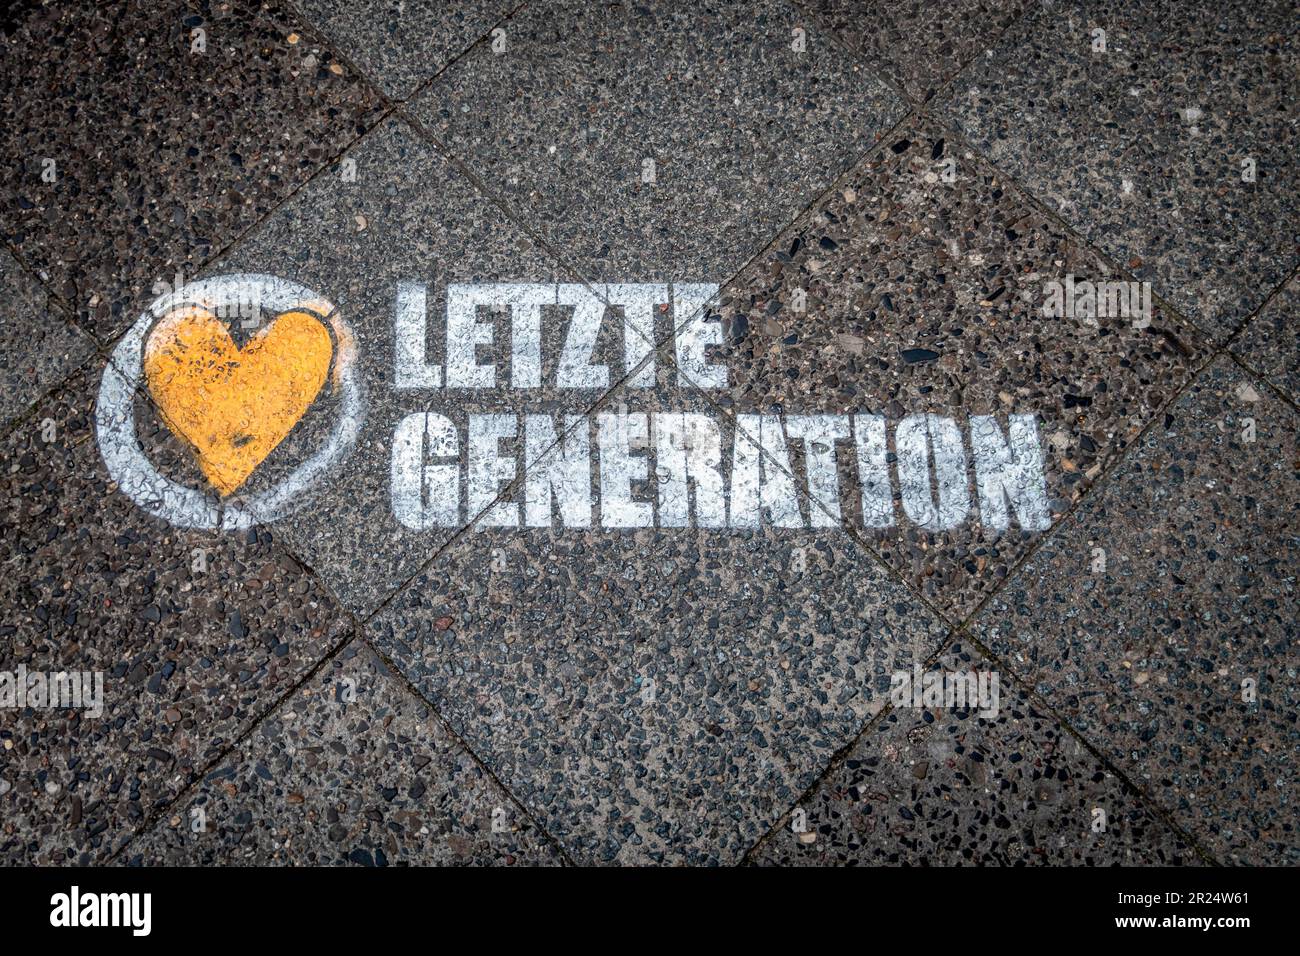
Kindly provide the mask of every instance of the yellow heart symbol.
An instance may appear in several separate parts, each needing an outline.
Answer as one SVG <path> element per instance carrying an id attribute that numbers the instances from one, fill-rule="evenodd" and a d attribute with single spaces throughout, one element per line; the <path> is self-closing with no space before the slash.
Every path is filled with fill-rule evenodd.
<path id="1" fill-rule="evenodd" d="M 174 310 L 157 323 L 146 345 L 144 364 L 149 389 L 168 427 L 194 449 L 200 469 L 223 498 L 241 486 L 260 463 L 284 440 L 315 399 L 326 378 L 334 349 L 328 332 L 316 316 L 297 310 L 282 313 L 240 349 L 233 341 L 225 324 L 204 308 L 190 306 Z"/>

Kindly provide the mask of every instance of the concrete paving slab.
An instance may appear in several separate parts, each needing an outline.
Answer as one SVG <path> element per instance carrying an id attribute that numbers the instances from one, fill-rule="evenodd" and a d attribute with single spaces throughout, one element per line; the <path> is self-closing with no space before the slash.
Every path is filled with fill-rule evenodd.
<path id="1" fill-rule="evenodd" d="M 95 348 L 93 340 L 63 318 L 61 310 L 51 306 L 43 289 L 7 252 L 0 252 L 0 426 L 6 428 L 42 395 L 54 387 L 86 361 Z"/>
<path id="2" fill-rule="evenodd" d="M 215 275 L 267 272 L 288 277 L 329 299 L 350 326 L 363 391 L 356 444 L 345 464 L 312 487 L 308 503 L 276 524 L 294 548 L 357 613 L 370 613 L 489 502 L 471 498 L 464 479 L 456 513 L 413 527 L 390 507 L 395 443 L 400 423 L 412 415 L 435 414 L 449 417 L 458 431 L 457 456 L 467 452 L 469 416 L 496 413 L 580 414 L 647 358 L 652 337 L 670 335 L 677 308 L 671 285 L 584 286 L 550 258 L 408 125 L 392 119 L 368 137 L 335 169 L 313 182 L 210 270 Z M 230 504 L 282 483 L 337 422 L 347 393 L 328 389 Z"/>
<path id="3" fill-rule="evenodd" d="M 475 43 L 489 37 L 491 29 L 520 4 L 520 0 L 477 0 L 452 5 L 441 0 L 405 0 L 395 4 L 386 0 L 366 0 L 344 4 L 326 0 L 300 0 L 305 15 L 394 100 L 404 100 Z"/>
<path id="4" fill-rule="evenodd" d="M 1241 360 L 1267 377 L 1271 383 L 1289 395 L 1293 402 L 1300 401 L 1300 277 L 1294 277 L 1247 326 L 1240 337 L 1232 343 L 1232 350 Z"/>
<path id="5" fill-rule="evenodd" d="M 0 560 L 7 569 L 0 585 L 0 793 L 0 856 L 10 864 L 101 863 L 273 705 L 339 640 L 346 619 L 318 582 L 264 530 L 237 535 L 180 531 L 151 517 L 117 491 L 100 458 L 95 438 L 98 371 L 87 369 L 38 406 L 40 428 L 19 428 L 5 437 L 0 459 Z M 47 693 L 61 672 L 88 679 L 83 696 Z M 27 697 L 10 699 L 26 681 Z"/>
<path id="6" fill-rule="evenodd" d="M 1292 792 L 1300 734 L 1296 730 L 1297 502 L 1300 480 L 1295 411 L 1225 358 L 1217 360 L 1146 437 L 1110 479 L 1026 564 L 1018 577 L 981 614 L 975 634 L 1162 805 L 1224 864 L 1280 865 L 1300 860 Z"/>
<path id="7" fill-rule="evenodd" d="M 812 509 L 805 496 L 759 460 L 760 451 L 701 398 L 662 387 L 643 391 L 620 389 L 501 496 L 491 519 L 464 533 L 370 623 L 371 637 L 576 860 L 592 862 L 735 862 L 881 706 L 891 672 L 938 648 L 944 632 L 938 620 L 843 532 L 803 530 Z M 673 457 L 674 433 L 691 453 L 716 451 L 718 483 Z M 675 434 L 671 418 L 697 415 L 694 428 Z M 507 522 L 528 523 L 549 512 L 549 527 L 507 527 Z M 744 491 L 747 466 L 767 490 Z"/>
<path id="8" fill-rule="evenodd" d="M 1002 33 L 1032 6 L 1031 0 L 957 0 L 951 3 L 933 4 L 911 0 L 901 3 L 878 0 L 807 0 L 801 4 L 876 72 L 904 90 L 916 102 L 926 102 L 965 66 L 985 54 Z"/>
<path id="9" fill-rule="evenodd" d="M 1156 4 L 1110 0 L 1102 3 L 1064 2 L 1046 5 L 1008 31 L 997 49 L 952 86 L 945 112 L 968 139 L 1115 260 L 1156 285 L 1156 291 L 1221 341 L 1293 270 L 1298 256 L 1293 224 L 1300 216 L 1300 164 L 1297 160 L 1295 104 L 1300 61 L 1293 6 L 1285 2 L 1163 0 Z"/>
<path id="10" fill-rule="evenodd" d="M 98 338 L 111 339 L 133 319 L 132 304 L 159 283 L 173 284 L 178 273 L 191 278 L 206 260 L 250 227 L 378 118 L 380 99 L 355 73 L 333 58 L 291 9 L 278 1 L 251 5 L 132 2 L 106 5 L 83 0 L 57 6 L 33 5 L 3 38 L 5 53 L 0 59 L 0 103 L 7 119 L 0 137 L 0 219 L 5 237 Z"/>
<path id="11" fill-rule="evenodd" d="M 562 863 L 562 858 L 513 801 L 367 647 L 355 641 L 270 716 L 178 804 L 174 813 L 133 844 L 123 860 L 134 865 L 533 865 Z"/>
<path id="12" fill-rule="evenodd" d="M 1140 292 L 1114 275 L 1103 260 L 1034 209 L 1019 190 L 980 158 L 945 139 L 943 131 L 923 122 L 878 148 L 838 189 L 788 229 L 718 296 L 717 312 L 725 337 L 714 358 L 729 369 L 728 389 L 720 399 L 737 413 L 865 415 L 883 425 L 876 468 L 863 469 L 858 435 L 835 442 L 839 479 L 830 506 L 887 561 L 958 620 L 967 615 L 1118 456 L 1188 377 L 1206 346 L 1194 328 L 1150 302 L 1144 314 Z M 938 431 L 914 449 L 904 424 L 926 414 L 939 416 L 956 428 L 951 454 L 943 453 Z M 995 472 L 985 433 L 1027 467 L 1003 483 L 1010 503 L 1001 504 L 987 477 Z M 1112 279 L 1133 298 L 1098 299 L 1094 291 Z M 932 496 L 929 473 L 952 473 L 948 489 Z M 791 450 L 795 469 L 806 468 L 796 448 Z"/>
<path id="13" fill-rule="evenodd" d="M 1198 865 L 1201 860 L 1180 835 L 1150 810 L 1051 716 L 1037 709 L 1024 690 L 1000 675 L 995 708 L 982 711 L 977 706 L 897 706 L 863 736 L 843 761 L 793 810 L 790 818 L 750 859 L 758 865 L 1057 866 L 1067 865 L 1154 866 Z M 967 646 L 957 644 L 927 671 L 945 677 L 996 673 L 988 661 Z"/>
<path id="14" fill-rule="evenodd" d="M 768 0 L 743 6 L 711 1 L 682 5 L 662 2 L 598 6 L 568 0 L 527 6 L 507 23 L 504 53 L 481 44 L 447 70 L 411 106 L 416 117 L 552 243 L 590 281 L 723 281 L 857 158 L 904 112 L 899 99 L 789 4 Z"/>
<path id="15" fill-rule="evenodd" d="M 821 0 L 469 3 L 62 4 L 32 1 L 0 13 L 0 97 L 12 122 L 0 136 L 0 389 L 0 776 L 0 859 L 14 863 L 535 864 L 1300 862 L 1294 837 L 1296 493 L 1296 44 L 1289 4 L 966 1 L 937 5 Z M 893 698 L 895 679 L 950 648 L 948 677 L 993 678 L 967 641 L 1002 674 L 1002 710 Z"/>

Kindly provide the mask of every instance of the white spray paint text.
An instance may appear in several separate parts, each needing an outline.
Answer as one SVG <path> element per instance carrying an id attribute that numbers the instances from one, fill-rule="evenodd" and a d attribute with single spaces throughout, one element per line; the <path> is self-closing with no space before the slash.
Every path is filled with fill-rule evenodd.
<path id="1" fill-rule="evenodd" d="M 737 414 L 733 440 L 724 444 L 722 423 L 712 416 L 694 412 L 599 412 L 589 417 L 471 412 L 458 428 L 451 408 L 410 413 L 395 426 L 391 464 L 392 511 L 399 523 L 412 530 L 455 527 L 473 519 L 478 527 L 646 528 L 655 527 L 754 528 L 766 523 L 780 528 L 839 527 L 849 491 L 841 480 L 841 456 L 854 464 L 845 470 L 857 485 L 859 521 L 868 528 L 890 527 L 901 516 L 929 531 L 950 530 L 972 516 L 972 476 L 981 523 L 994 530 L 1009 529 L 1013 517 L 1025 530 L 1044 531 L 1051 523 L 1035 418 L 1026 414 L 1009 415 L 1005 433 L 994 415 L 970 416 L 967 437 L 955 419 L 933 414 L 906 416 L 893 427 L 893 453 L 883 416 L 854 414 L 781 415 Z M 395 305 L 396 389 L 494 389 L 501 374 L 494 362 L 481 363 L 479 349 L 493 346 L 496 325 L 478 318 L 481 307 L 510 313 L 509 387 L 530 390 L 542 386 L 542 306 L 566 306 L 573 309 L 551 384 L 558 388 L 607 389 L 612 370 L 590 362 L 607 303 L 585 286 L 537 283 L 452 284 L 447 292 L 445 365 L 433 364 L 426 353 L 428 294 L 423 284 L 401 283 Z M 655 311 L 672 309 L 680 387 L 727 388 L 728 369 L 709 361 L 708 346 L 721 343 L 720 323 L 705 321 L 701 309 L 718 287 L 699 283 L 606 285 L 608 301 L 623 308 L 623 372 L 634 389 L 655 385 L 651 344 Z M 797 490 L 790 443 L 802 450 L 803 488 Z M 502 497 L 502 491 L 523 474 L 518 494 Z M 812 504 L 801 508 L 801 490 Z"/>

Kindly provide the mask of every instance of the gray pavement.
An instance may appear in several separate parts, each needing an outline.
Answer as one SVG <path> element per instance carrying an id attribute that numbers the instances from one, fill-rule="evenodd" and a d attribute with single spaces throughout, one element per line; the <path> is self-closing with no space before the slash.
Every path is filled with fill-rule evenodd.
<path id="1" fill-rule="evenodd" d="M 659 2 L 118 2 L 16 3 L 0 20 L 0 286 L 0 863 L 291 864 L 1297 865 L 1297 574 L 1300 570 L 1298 42 L 1291 2 Z M 86 678 L 84 699 L 47 693 L 64 673 Z"/>

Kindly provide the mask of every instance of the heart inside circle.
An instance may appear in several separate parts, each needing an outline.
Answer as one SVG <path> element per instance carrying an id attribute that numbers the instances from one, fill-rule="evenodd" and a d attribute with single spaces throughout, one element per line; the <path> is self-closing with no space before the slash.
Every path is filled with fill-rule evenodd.
<path id="1" fill-rule="evenodd" d="M 334 348 L 328 331 L 317 317 L 304 310 L 284 311 L 240 348 L 233 340 L 226 325 L 209 310 L 193 305 L 178 308 L 160 320 L 151 332 L 144 353 L 144 369 L 149 390 L 167 426 L 194 450 L 200 470 L 223 497 L 235 492 L 286 437 L 316 399 L 328 373 Z"/>

